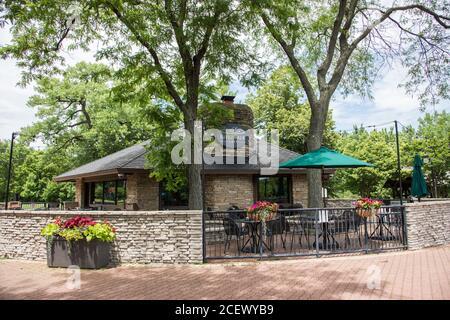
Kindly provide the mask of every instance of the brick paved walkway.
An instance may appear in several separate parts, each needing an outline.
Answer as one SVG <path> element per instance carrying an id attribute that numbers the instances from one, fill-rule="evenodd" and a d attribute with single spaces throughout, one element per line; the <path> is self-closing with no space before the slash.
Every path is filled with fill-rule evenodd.
<path id="1" fill-rule="evenodd" d="M 73 290 L 67 289 L 66 282 L 69 275 L 66 269 L 50 269 L 42 262 L 28 262 L 13 260 L 0 260 L 0 298 L 5 299 L 174 299 L 363 299 L 450 299 L 450 245 L 417 251 L 405 251 L 379 254 L 325 258 L 295 259 L 275 261 L 230 263 L 230 262 L 188 266 L 123 266 L 116 268 L 92 271 L 81 270 L 81 288 Z"/>

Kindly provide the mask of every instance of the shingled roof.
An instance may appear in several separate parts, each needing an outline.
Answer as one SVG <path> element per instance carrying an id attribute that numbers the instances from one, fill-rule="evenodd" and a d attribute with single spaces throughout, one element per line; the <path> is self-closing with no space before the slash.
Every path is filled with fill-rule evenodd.
<path id="1" fill-rule="evenodd" d="M 78 177 L 111 174 L 137 170 L 144 170 L 146 149 L 145 148 L 149 141 L 142 142 L 144 143 L 137 144 L 114 153 L 64 173 L 54 178 L 56 182 L 71 181 Z"/>
<path id="2" fill-rule="evenodd" d="M 145 165 L 146 161 L 146 156 L 147 151 L 145 146 L 149 144 L 149 140 L 145 142 L 129 147 L 64 173 L 53 179 L 58 182 L 73 181 L 77 178 L 84 177 L 90 177 L 104 175 L 126 173 L 148 170 Z M 205 165 L 205 173 L 238 173 L 245 174 L 258 173 L 265 166 L 258 164 L 250 164 L 221 164 Z M 278 148 L 279 152 L 279 159 L 280 163 L 290 160 L 301 154 L 273 145 L 269 148 Z M 293 172 L 293 169 L 280 169 L 280 172 Z M 304 169 L 295 169 L 296 172 L 300 171 L 304 171 Z M 271 150 L 276 152 L 276 149 Z"/>

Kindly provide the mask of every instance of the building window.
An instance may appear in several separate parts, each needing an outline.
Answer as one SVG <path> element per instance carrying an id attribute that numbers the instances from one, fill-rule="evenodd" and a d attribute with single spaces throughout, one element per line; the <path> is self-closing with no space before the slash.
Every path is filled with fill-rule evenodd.
<path id="1" fill-rule="evenodd" d="M 103 182 L 98 182 L 96 183 L 92 183 L 91 186 L 91 190 L 94 190 L 94 194 L 93 201 L 90 203 L 97 204 L 103 204 Z"/>
<path id="2" fill-rule="evenodd" d="M 100 204 L 109 205 L 120 205 L 124 206 L 126 197 L 126 184 L 124 180 L 118 180 L 114 181 L 108 181 L 96 182 L 90 183 L 90 199 L 89 203 L 96 205 Z"/>
<path id="3" fill-rule="evenodd" d="M 117 183 L 117 200 L 116 204 L 118 205 L 125 206 L 126 198 L 126 185 L 124 180 L 118 180 Z"/>
<path id="4" fill-rule="evenodd" d="M 290 202 L 291 197 L 290 187 L 289 176 L 262 176 L 258 177 L 257 184 L 257 197 L 259 201 L 267 201 L 286 204 Z"/>
<path id="5" fill-rule="evenodd" d="M 160 186 L 160 206 L 162 210 L 179 209 L 184 209 L 188 208 L 188 188 L 187 186 L 176 192 L 166 190 L 165 183 L 161 181 Z"/>

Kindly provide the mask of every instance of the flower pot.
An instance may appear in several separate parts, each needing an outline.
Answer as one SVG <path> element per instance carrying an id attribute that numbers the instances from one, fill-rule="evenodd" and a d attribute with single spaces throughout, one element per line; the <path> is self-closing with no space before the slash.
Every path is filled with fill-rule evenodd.
<path id="1" fill-rule="evenodd" d="M 49 267 L 67 267 L 71 265 L 79 266 L 82 269 L 97 269 L 108 266 L 110 260 L 110 253 L 111 243 L 95 240 L 88 242 L 85 239 L 77 241 L 71 241 L 70 243 L 64 239 L 54 237 L 51 241 L 47 241 L 47 263 Z"/>
<path id="2" fill-rule="evenodd" d="M 356 210 L 356 211 L 358 215 L 364 218 L 368 218 L 372 217 L 377 213 L 379 209 L 372 209 L 374 208 L 368 209 L 360 209 L 362 208 Z"/>

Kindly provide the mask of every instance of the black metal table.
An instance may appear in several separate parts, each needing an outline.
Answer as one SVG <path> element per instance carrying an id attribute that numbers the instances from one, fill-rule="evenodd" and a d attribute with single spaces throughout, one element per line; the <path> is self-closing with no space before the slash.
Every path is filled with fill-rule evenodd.
<path id="1" fill-rule="evenodd" d="M 318 248 L 322 250 L 326 250 L 329 246 L 330 239 L 331 237 L 331 247 L 338 248 L 339 248 L 339 244 L 336 240 L 332 232 L 331 231 L 330 224 L 334 222 L 329 220 L 329 214 L 328 210 L 322 210 L 319 212 L 319 216 L 316 223 L 320 223 L 321 231 L 317 238 L 318 239 L 322 238 L 322 242 L 318 242 Z M 314 248 L 316 246 L 316 242 L 314 242 L 313 244 Z"/>
<path id="2" fill-rule="evenodd" d="M 269 246 L 266 244 L 262 238 L 262 225 L 261 221 L 257 221 L 246 219 L 236 219 L 235 222 L 238 223 L 242 223 L 246 225 L 249 231 L 249 236 L 251 240 L 250 242 L 250 246 L 246 246 L 241 249 L 242 252 L 249 253 L 261 253 L 265 251 L 264 247 L 269 250 Z"/>
<path id="3" fill-rule="evenodd" d="M 385 221 L 390 219 L 391 214 L 387 212 L 383 212 L 381 213 L 376 214 L 377 221 L 377 225 L 373 232 L 370 234 L 369 238 L 372 240 L 378 240 L 385 241 L 396 240 L 397 238 L 386 224 L 390 225 L 389 221 Z"/>
<path id="4" fill-rule="evenodd" d="M 331 231 L 329 226 L 330 222 L 319 222 L 321 226 L 321 231 L 319 235 L 318 234 L 318 238 L 319 240 L 322 236 L 322 242 L 319 242 L 318 246 L 320 250 L 325 250 L 330 247 L 329 243 L 331 242 L 331 248 L 339 248 L 339 244 L 336 240 L 332 232 Z M 316 242 L 314 242 L 313 244 L 314 248 L 316 246 Z"/>

